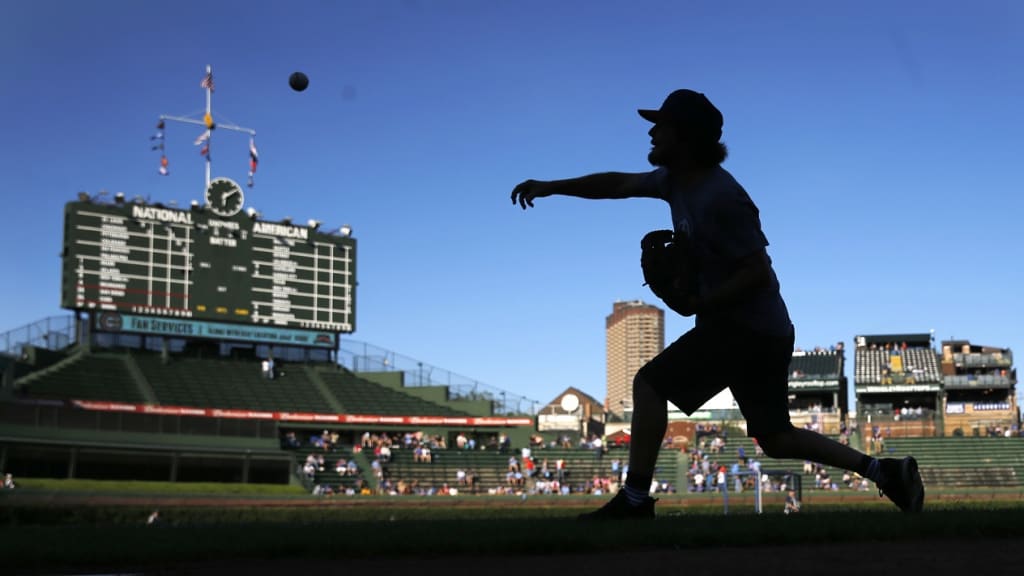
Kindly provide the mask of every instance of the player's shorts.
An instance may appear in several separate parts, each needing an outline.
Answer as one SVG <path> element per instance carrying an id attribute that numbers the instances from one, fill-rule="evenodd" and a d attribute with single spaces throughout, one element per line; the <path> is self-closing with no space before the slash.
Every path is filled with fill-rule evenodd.
<path id="1" fill-rule="evenodd" d="M 791 325 L 789 335 L 785 337 L 771 336 L 734 328 L 730 330 L 698 326 L 687 332 L 644 366 L 637 375 L 685 413 L 691 414 L 724 388 L 730 389 L 747 423 L 748 436 L 758 437 L 787 430 L 791 427 L 788 403 L 788 380 L 794 342 L 794 332 Z"/>

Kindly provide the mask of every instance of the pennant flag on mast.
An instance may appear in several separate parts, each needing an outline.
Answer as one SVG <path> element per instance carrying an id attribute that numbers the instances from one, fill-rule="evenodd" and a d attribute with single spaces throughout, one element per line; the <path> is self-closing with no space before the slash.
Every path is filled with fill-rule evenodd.
<path id="1" fill-rule="evenodd" d="M 194 145 L 198 146 L 201 145 L 200 154 L 204 156 L 209 156 L 211 131 L 210 130 L 206 130 L 194 141 Z"/>
<path id="2" fill-rule="evenodd" d="M 206 73 L 202 80 L 200 85 L 202 88 L 210 90 L 212 92 L 214 92 L 214 83 L 212 73 L 212 71 Z"/>
<path id="3" fill-rule="evenodd" d="M 256 147 L 254 137 L 251 136 L 249 145 L 250 159 L 250 169 L 248 175 L 248 187 L 252 187 L 254 184 L 254 175 L 259 161 L 257 148 Z"/>
<path id="4" fill-rule="evenodd" d="M 161 157 L 159 169 L 159 173 L 162 175 L 166 175 L 169 173 L 168 168 L 168 161 L 166 156 L 163 151 L 165 147 L 164 145 L 165 137 L 164 132 L 165 124 L 163 118 L 160 118 L 156 126 L 158 131 L 150 137 L 150 141 L 155 143 L 151 147 L 152 151 L 161 150 Z"/>

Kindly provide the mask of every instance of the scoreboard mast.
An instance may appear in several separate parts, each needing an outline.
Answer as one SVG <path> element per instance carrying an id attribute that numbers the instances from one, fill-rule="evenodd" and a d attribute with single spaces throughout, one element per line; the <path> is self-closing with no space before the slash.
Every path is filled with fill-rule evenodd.
<path id="1" fill-rule="evenodd" d="M 303 331 L 350 333 L 355 329 L 355 243 L 347 226 L 335 233 L 323 233 L 312 219 L 307 226 L 295 225 L 289 220 L 277 222 L 260 220 L 256 210 L 243 211 L 245 196 L 242 188 L 230 178 L 211 178 L 210 154 L 206 154 L 205 202 L 184 210 L 145 202 L 126 202 L 122 193 L 111 203 L 101 203 L 83 194 L 65 206 L 61 304 L 64 308 L 95 313 L 100 327 L 136 326 L 146 330 L 146 317 L 176 319 L 156 324 L 167 329 L 223 331 L 224 323 L 256 325 Z M 201 84 L 206 93 L 206 112 L 202 120 L 160 115 L 161 126 L 167 120 L 203 126 L 206 130 L 199 141 L 208 144 L 216 127 L 256 136 L 253 129 L 213 122 L 211 105 L 214 86 L 210 65 Z M 250 183 L 256 160 L 254 144 L 250 141 L 252 160 Z M 289 333 L 263 330 L 268 339 Z M 243 332 L 255 338 L 262 332 L 247 330 Z"/>

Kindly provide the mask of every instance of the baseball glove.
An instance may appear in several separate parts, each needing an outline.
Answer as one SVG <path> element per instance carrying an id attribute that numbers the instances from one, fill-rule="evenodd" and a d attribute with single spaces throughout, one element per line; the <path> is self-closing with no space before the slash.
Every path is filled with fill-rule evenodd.
<path id="1" fill-rule="evenodd" d="M 685 316 L 693 315 L 693 311 L 688 309 L 688 303 L 691 296 L 696 296 L 696 275 L 688 241 L 685 237 L 677 238 L 672 230 L 656 230 L 646 234 L 641 241 L 641 266 L 646 286 L 671 309 Z"/>

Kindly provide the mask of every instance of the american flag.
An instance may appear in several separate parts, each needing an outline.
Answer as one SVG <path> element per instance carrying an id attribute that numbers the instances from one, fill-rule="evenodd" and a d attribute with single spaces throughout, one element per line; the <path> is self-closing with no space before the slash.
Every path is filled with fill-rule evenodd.
<path id="1" fill-rule="evenodd" d="M 211 71 L 205 75 L 200 84 L 203 89 L 209 89 L 212 93 L 214 90 L 214 83 Z"/>

